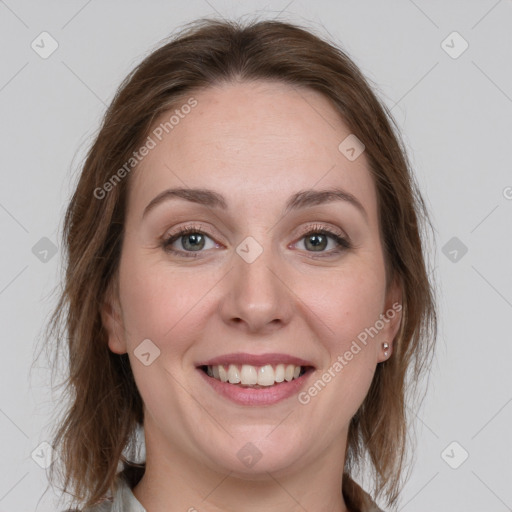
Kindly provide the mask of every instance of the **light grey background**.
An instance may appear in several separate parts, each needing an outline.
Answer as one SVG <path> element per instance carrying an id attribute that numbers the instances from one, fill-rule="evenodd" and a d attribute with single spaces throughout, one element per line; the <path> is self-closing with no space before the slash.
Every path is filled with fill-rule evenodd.
<path id="1" fill-rule="evenodd" d="M 340 44 L 378 87 L 378 92 L 401 126 L 419 184 L 430 208 L 437 232 L 438 251 L 433 264 L 439 284 L 440 329 L 437 355 L 426 400 L 417 414 L 418 443 L 416 464 L 400 501 L 403 512 L 512 511 L 512 443 L 510 439 L 512 407 L 510 318 L 512 313 L 512 157 L 512 0 L 453 1 L 320 1 L 290 0 L 236 2 L 232 0 L 153 1 L 29 1 L 0 0 L 0 73 L 1 157 L 0 222 L 2 237 L 0 276 L 0 308 L 2 332 L 0 407 L 1 454 L 0 463 L 0 512 L 53 511 L 53 490 L 47 491 L 45 471 L 35 462 L 47 435 L 56 394 L 49 393 L 49 372 L 41 363 L 28 378 L 37 340 L 55 299 L 50 294 L 58 282 L 61 265 L 60 246 L 55 256 L 45 255 L 37 245 L 44 236 L 58 246 L 63 213 L 76 177 L 75 172 L 121 79 L 163 38 L 171 34 L 177 27 L 200 16 L 239 17 L 259 11 L 260 16 L 304 23 Z M 41 58 L 30 46 L 44 30 L 50 33 L 60 46 L 48 59 Z M 444 254 L 442 249 L 455 236 L 469 249 L 465 255 L 448 246 Z M 464 42 L 451 33 L 457 31 L 470 47 L 455 59 L 444 50 L 458 53 Z M 460 464 L 464 449 L 470 456 L 456 470 L 449 466 Z"/>

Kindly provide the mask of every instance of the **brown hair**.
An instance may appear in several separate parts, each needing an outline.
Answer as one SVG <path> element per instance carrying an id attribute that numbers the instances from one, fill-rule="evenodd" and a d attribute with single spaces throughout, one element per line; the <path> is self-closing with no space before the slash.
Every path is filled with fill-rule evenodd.
<path id="1" fill-rule="evenodd" d="M 365 144 L 365 154 L 377 188 L 379 217 L 389 285 L 393 278 L 398 278 L 403 294 L 401 326 L 394 340 L 392 357 L 378 365 L 369 392 L 350 424 L 342 489 L 348 508 L 359 511 L 366 498 L 364 492 L 352 478 L 368 456 L 375 487 L 373 497 L 384 494 L 388 505 L 395 505 L 403 484 L 408 424 L 407 397 L 431 363 L 437 328 L 433 287 L 426 270 L 424 228 L 430 224 L 428 213 L 411 171 L 404 146 L 389 110 L 381 104 L 357 67 L 343 51 L 310 31 L 289 23 L 276 21 L 259 21 L 242 26 L 239 22 L 199 19 L 145 58 L 122 83 L 106 113 L 99 132 L 88 153 L 64 219 L 63 243 L 66 253 L 65 284 L 48 326 L 47 339 L 55 338 L 55 363 L 63 342 L 69 359 L 64 385 L 68 400 L 64 414 L 54 433 L 53 444 L 61 459 L 64 492 L 72 491 L 78 505 L 90 506 L 115 489 L 114 484 L 120 461 L 123 467 L 123 475 L 133 487 L 144 473 L 144 464 L 134 462 L 137 428 L 143 425 L 143 404 L 135 383 L 127 354 L 120 355 L 110 352 L 100 314 L 102 305 L 116 285 L 123 237 L 126 199 L 131 176 L 120 179 L 100 201 L 94 191 L 109 181 L 146 139 L 156 118 L 173 108 L 194 92 L 222 82 L 265 80 L 277 80 L 298 88 L 307 87 L 328 98 L 348 127 Z M 51 480 L 57 467 L 55 463 L 51 470 Z"/>

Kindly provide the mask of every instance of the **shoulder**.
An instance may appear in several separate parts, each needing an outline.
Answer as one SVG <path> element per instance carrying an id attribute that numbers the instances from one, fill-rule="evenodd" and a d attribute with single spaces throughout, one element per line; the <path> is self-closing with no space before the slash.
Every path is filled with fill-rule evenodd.
<path id="1" fill-rule="evenodd" d="M 111 500 L 105 500 L 105 501 L 83 510 L 82 512 L 111 512 L 113 508 L 113 504 Z"/>
<path id="2" fill-rule="evenodd" d="M 369 493 L 362 488 L 361 485 L 349 476 L 348 475 L 344 477 L 344 485 L 346 484 L 358 497 L 358 504 L 350 503 L 350 509 L 354 512 L 386 512 L 380 509 Z"/>
<path id="3" fill-rule="evenodd" d="M 374 504 L 375 505 L 370 506 L 370 508 L 367 508 L 365 512 L 384 512 L 383 510 L 378 507 Z"/>
<path id="4" fill-rule="evenodd" d="M 379 508 L 375 502 L 368 495 L 368 499 L 366 505 L 362 508 L 361 512 L 385 512 L 380 508 Z"/>
<path id="5" fill-rule="evenodd" d="M 141 504 L 135 498 L 127 481 L 122 476 L 118 475 L 113 492 L 108 495 L 99 502 L 89 507 L 82 509 L 70 509 L 61 512 L 145 512 L 145 511 Z"/>
<path id="6" fill-rule="evenodd" d="M 367 499 L 366 503 L 362 508 L 361 512 L 386 512 L 377 506 L 377 505 L 372 499 L 369 494 L 366 495 Z"/>
<path id="7" fill-rule="evenodd" d="M 93 506 L 82 509 L 70 509 L 64 510 L 61 512 L 113 512 L 113 504 L 112 499 L 106 499 L 101 502 Z"/>

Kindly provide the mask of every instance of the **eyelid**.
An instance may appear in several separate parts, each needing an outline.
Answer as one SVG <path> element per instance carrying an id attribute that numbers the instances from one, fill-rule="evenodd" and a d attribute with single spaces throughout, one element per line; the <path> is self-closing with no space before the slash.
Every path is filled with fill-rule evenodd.
<path id="1" fill-rule="evenodd" d="M 325 257 L 334 256 L 346 250 L 353 248 L 353 245 L 348 235 L 340 228 L 325 224 L 321 224 L 317 223 L 300 228 L 299 232 L 296 236 L 295 241 L 290 244 L 294 246 L 307 235 L 318 233 L 324 234 L 333 240 L 337 245 L 337 247 L 328 251 L 321 251 L 315 254 L 315 251 L 305 251 L 315 257 Z M 187 255 L 183 257 L 199 257 L 200 253 L 208 252 L 203 250 L 199 251 L 194 251 L 172 250 L 170 246 L 188 233 L 199 233 L 209 238 L 217 245 L 220 244 L 216 241 L 214 236 L 208 233 L 208 229 L 204 229 L 200 224 L 191 224 L 173 229 L 170 233 L 166 232 L 160 239 L 162 248 L 167 252 L 179 255 Z"/>
<path id="2" fill-rule="evenodd" d="M 340 237 L 345 238 L 350 242 L 350 237 L 344 231 L 337 227 L 333 227 L 326 224 L 321 224 L 317 222 L 317 223 L 300 228 L 296 236 L 302 237 L 312 232 L 325 231 L 334 233 Z M 167 240 L 177 234 L 181 234 L 184 230 L 188 231 L 195 230 L 204 234 L 210 237 L 219 235 L 214 235 L 208 234 L 207 230 L 201 224 L 190 224 L 173 229 L 171 232 L 165 231 L 163 235 L 159 238 L 162 240 Z"/>
<path id="3" fill-rule="evenodd" d="M 339 228 L 328 225 L 326 224 L 316 223 L 300 229 L 298 236 L 302 237 L 310 233 L 324 231 L 328 233 L 333 233 L 340 237 L 340 238 L 344 238 L 350 241 L 349 237 L 344 231 Z"/>
<path id="4" fill-rule="evenodd" d="M 355 248 L 349 236 L 344 231 L 339 228 L 317 223 L 302 229 L 298 237 L 297 241 L 291 245 L 295 245 L 309 235 L 320 233 L 331 239 L 336 243 L 336 247 L 328 251 L 322 251 L 318 252 L 314 251 L 305 251 L 311 258 L 326 258 L 338 256 L 345 251 Z"/>
<path id="5" fill-rule="evenodd" d="M 177 235 L 182 235 L 186 232 L 196 232 L 201 233 L 211 238 L 214 236 L 217 238 L 222 238 L 213 228 L 204 226 L 200 224 L 191 223 L 181 226 L 175 227 L 169 231 L 165 231 L 163 235 L 159 239 L 163 241 L 166 241 L 173 237 Z M 209 233 L 210 229 L 211 230 L 215 231 L 215 235 Z"/>

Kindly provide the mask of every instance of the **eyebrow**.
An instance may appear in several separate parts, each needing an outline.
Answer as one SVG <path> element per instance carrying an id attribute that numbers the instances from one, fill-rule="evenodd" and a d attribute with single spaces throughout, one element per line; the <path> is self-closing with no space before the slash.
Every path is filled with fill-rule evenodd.
<path id="1" fill-rule="evenodd" d="M 339 188 L 327 188 L 329 189 L 317 190 L 311 189 L 299 191 L 291 196 L 286 203 L 284 213 L 323 204 L 331 203 L 337 201 L 344 201 L 356 207 L 368 222 L 368 216 L 366 211 L 360 201 L 352 194 Z M 219 208 L 227 211 L 228 206 L 224 196 L 212 190 L 197 188 L 174 188 L 165 190 L 156 196 L 146 207 L 143 213 L 143 218 L 158 205 L 173 199 L 182 199 L 190 202 L 200 204 L 212 208 Z"/>

